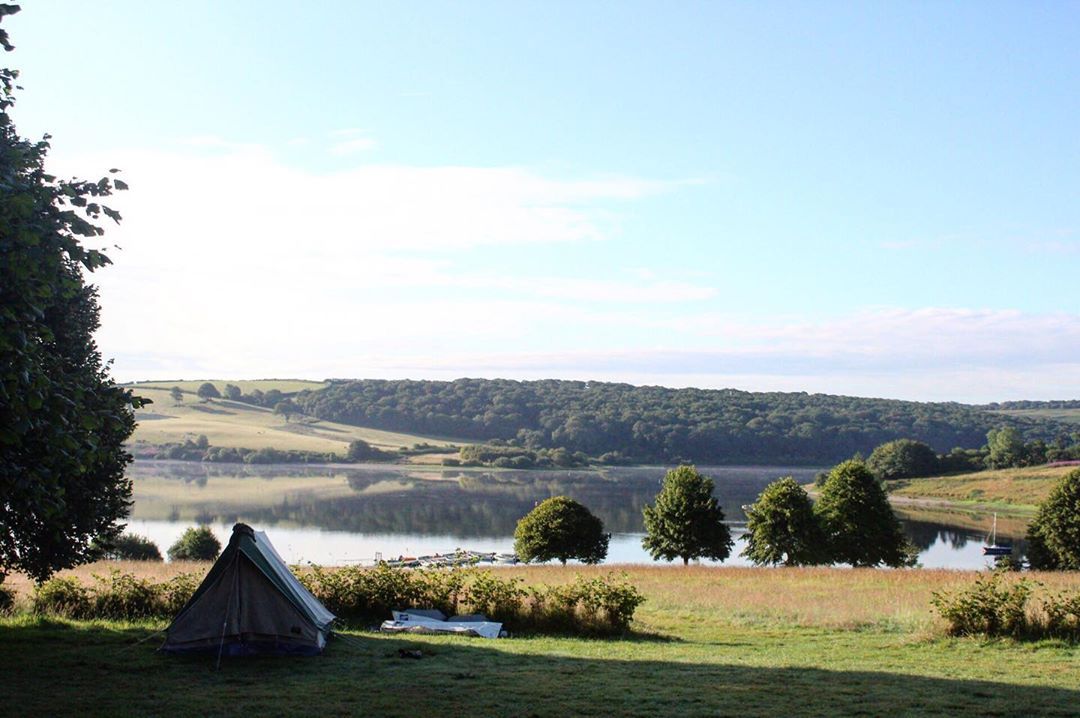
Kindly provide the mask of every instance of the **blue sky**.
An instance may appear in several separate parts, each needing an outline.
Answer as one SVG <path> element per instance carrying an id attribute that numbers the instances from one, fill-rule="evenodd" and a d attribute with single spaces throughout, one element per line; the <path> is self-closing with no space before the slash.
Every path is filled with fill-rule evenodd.
<path id="1" fill-rule="evenodd" d="M 115 266 L 100 275 L 104 323 L 98 340 L 120 379 L 278 376 L 591 378 L 650 383 L 972 401 L 1079 396 L 1080 136 L 1080 5 L 1065 3 L 257 3 L 37 2 L 5 22 L 18 49 L 5 59 L 24 74 L 16 120 L 23 135 L 54 134 L 53 169 L 90 177 L 121 166 L 132 188 L 118 203 L 126 222 L 109 234 Z"/>

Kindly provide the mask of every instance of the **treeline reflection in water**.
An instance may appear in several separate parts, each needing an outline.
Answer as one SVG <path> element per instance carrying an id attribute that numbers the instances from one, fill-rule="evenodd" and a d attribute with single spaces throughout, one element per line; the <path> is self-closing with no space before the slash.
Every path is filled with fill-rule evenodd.
<path id="1" fill-rule="evenodd" d="M 257 526 L 341 532 L 358 536 L 399 536 L 416 541 L 425 536 L 455 537 L 465 545 L 479 539 L 510 544 L 517 521 L 539 502 L 554 495 L 566 495 L 588 506 L 625 545 L 631 545 L 630 536 L 643 532 L 642 507 L 653 501 L 665 471 L 661 466 L 551 471 L 420 470 L 405 466 L 323 467 L 202 464 L 193 462 L 136 462 L 128 473 L 134 480 L 133 528 L 153 524 L 159 532 L 169 525 L 178 533 L 190 524 L 228 525 L 241 520 Z M 900 511 L 907 535 L 937 565 L 970 567 L 990 518 L 968 513 Z M 745 522 L 742 506 L 752 503 L 765 485 L 779 477 L 791 475 L 803 484 L 812 481 L 817 469 L 777 467 L 698 467 L 715 480 L 717 496 L 730 522 Z M 999 537 L 1016 539 L 1023 534 L 1022 522 L 999 521 Z M 643 551 L 634 560 L 648 561 Z M 387 545 L 387 556 L 399 550 Z"/>

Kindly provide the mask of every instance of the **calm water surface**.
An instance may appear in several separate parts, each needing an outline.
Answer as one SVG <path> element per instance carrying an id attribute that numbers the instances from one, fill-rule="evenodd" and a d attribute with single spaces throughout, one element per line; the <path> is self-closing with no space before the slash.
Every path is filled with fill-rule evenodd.
<path id="1" fill-rule="evenodd" d="M 151 537 L 164 551 L 189 525 L 209 524 L 224 544 L 237 520 L 265 531 L 287 562 L 338 565 L 400 556 L 445 553 L 459 547 L 481 551 L 512 551 L 515 523 L 542 499 L 565 494 L 589 507 L 612 533 L 608 563 L 652 563 L 642 548 L 642 506 L 653 501 L 665 469 L 640 467 L 547 471 L 426 470 L 403 466 L 325 467 L 278 466 L 256 467 L 175 462 L 135 461 L 128 474 L 134 479 L 134 507 L 128 530 Z M 920 550 L 920 561 L 925 567 L 980 568 L 988 564 L 980 551 L 992 517 L 968 512 L 900 512 L 907 533 Z M 727 565 L 743 565 L 744 505 L 752 503 L 765 485 L 781 476 L 792 476 L 802 483 L 813 481 L 816 469 L 776 467 L 698 467 L 715 481 L 716 493 L 738 540 Z M 1023 534 L 1022 522 L 998 519 L 1000 537 L 1015 538 Z"/>

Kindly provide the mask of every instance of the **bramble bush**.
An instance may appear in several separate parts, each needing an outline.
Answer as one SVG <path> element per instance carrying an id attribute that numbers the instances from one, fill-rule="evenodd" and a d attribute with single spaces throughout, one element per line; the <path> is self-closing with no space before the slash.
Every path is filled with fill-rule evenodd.
<path id="1" fill-rule="evenodd" d="M 302 583 L 334 614 L 349 621 L 376 622 L 389 618 L 391 609 L 435 608 L 450 616 L 462 613 L 482 613 L 515 631 L 544 633 L 575 633 L 607 635 L 625 632 L 645 597 L 623 576 L 609 574 L 592 578 L 577 576 L 571 583 L 551 586 L 525 586 L 521 578 L 496 576 L 494 572 L 471 569 L 401 570 L 382 564 L 373 568 L 347 567 L 329 570 L 318 566 L 297 573 Z M 186 604 L 200 583 L 198 575 L 184 573 L 165 581 L 157 582 L 113 569 L 107 576 L 96 575 L 89 587 L 73 577 L 54 577 L 36 588 L 31 603 L 33 612 L 76 619 L 103 619 L 124 620 L 173 617 Z"/>
<path id="2" fill-rule="evenodd" d="M 105 619 L 126 620 L 146 618 L 171 618 L 184 606 L 199 585 L 199 578 L 192 574 L 181 574 L 162 582 L 149 581 L 114 569 L 106 576 L 94 575 L 94 584 L 86 587 L 75 577 L 58 577 L 49 580 L 37 587 L 32 598 L 32 608 L 35 613 L 59 616 L 76 619 Z"/>
<path id="3" fill-rule="evenodd" d="M 992 573 L 977 578 L 971 586 L 953 593 L 935 592 L 931 602 L 947 622 L 949 635 L 1021 636 L 1028 628 L 1027 603 L 1032 591 L 1032 583 L 1022 579 L 1010 585 L 1003 583 L 999 574 Z"/>
<path id="4" fill-rule="evenodd" d="M 315 566 L 299 574 L 300 581 L 331 611 L 346 620 L 374 622 L 388 618 L 392 609 L 415 608 L 437 609 L 448 615 L 481 612 L 492 620 L 503 622 L 511 630 L 529 632 L 568 632 L 598 634 L 618 633 L 627 630 L 637 608 L 645 599 L 637 589 L 623 578 L 611 574 L 590 579 L 578 576 L 571 584 L 548 586 L 525 586 L 519 577 L 502 578 L 492 572 L 472 569 L 402 570 L 381 564 L 373 568 L 349 567 L 330 569 Z"/>
<path id="5" fill-rule="evenodd" d="M 92 605 L 89 588 L 84 587 L 75 577 L 56 577 L 46 581 L 38 586 L 35 590 L 32 601 L 33 609 L 35 613 L 54 615 L 77 619 L 90 618 Z"/>
<path id="6" fill-rule="evenodd" d="M 950 635 L 1025 638 L 1030 639 L 1057 638 L 1074 641 L 1080 640 L 1080 593 L 1060 593 L 1042 596 L 1037 604 L 1028 605 L 1035 589 L 1042 584 L 1026 579 L 1008 583 L 1001 571 L 978 577 L 969 587 L 953 592 L 935 592 L 931 602 L 947 623 L 947 631 Z"/>

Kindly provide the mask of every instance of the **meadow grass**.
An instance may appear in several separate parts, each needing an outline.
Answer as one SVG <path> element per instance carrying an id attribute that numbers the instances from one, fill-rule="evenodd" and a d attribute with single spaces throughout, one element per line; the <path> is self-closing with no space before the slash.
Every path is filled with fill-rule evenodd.
<path id="1" fill-rule="evenodd" d="M 1077 467 L 1071 466 L 1038 466 L 1034 467 L 992 470 L 936 477 L 898 480 L 886 482 L 890 496 L 924 499 L 935 499 L 943 501 L 1005 507 L 1031 511 L 1044 500 L 1064 475 Z"/>
<path id="2" fill-rule="evenodd" d="M 392 449 L 424 442 L 435 445 L 445 445 L 452 443 L 444 439 L 365 428 L 327 421 L 309 419 L 285 421 L 284 417 L 275 414 L 269 409 L 245 403 L 219 399 L 204 404 L 193 394 L 187 395 L 181 404 L 173 400 L 167 388 L 158 389 L 140 385 L 135 387 L 137 395 L 150 399 L 154 402 L 136 413 L 138 424 L 131 440 L 153 444 L 179 443 L 205 434 L 212 446 L 256 449 L 269 447 L 284 450 L 303 450 L 344 454 L 350 442 L 359 439 L 381 448 Z"/>
<path id="3" fill-rule="evenodd" d="M 180 716 L 266 714 L 457 716 L 676 715 L 1075 715 L 1080 695 L 1080 649 L 1061 642 L 1025 643 L 948 638 L 929 608 L 931 593 L 970 584 L 974 572 L 640 566 L 572 567 L 539 566 L 506 569 L 530 583 L 564 583 L 574 575 L 623 570 L 647 597 L 634 622 L 634 632 L 621 639 L 520 636 L 495 641 L 469 638 L 385 636 L 358 630 L 345 631 L 321 657 L 308 659 L 225 659 L 217 670 L 213 657 L 169 657 L 153 652 L 159 637 L 137 645 L 164 623 L 70 622 L 22 615 L 0 620 L 0 674 L 10 688 L 2 704 L 13 715 L 147 715 Z M 1078 574 L 1033 574 L 1049 590 L 1080 587 Z M 149 572 L 158 578 L 193 566 L 124 564 L 121 569 Z M 420 649 L 421 660 L 401 658 L 400 648 Z M 79 568 L 78 575 L 106 571 L 100 566 Z"/>

